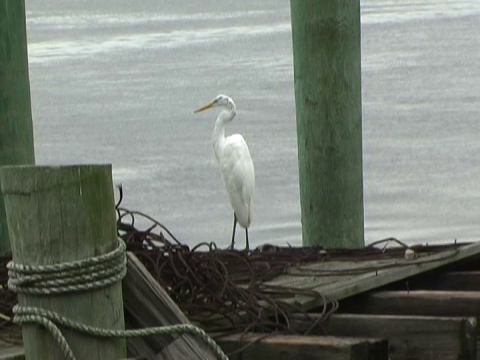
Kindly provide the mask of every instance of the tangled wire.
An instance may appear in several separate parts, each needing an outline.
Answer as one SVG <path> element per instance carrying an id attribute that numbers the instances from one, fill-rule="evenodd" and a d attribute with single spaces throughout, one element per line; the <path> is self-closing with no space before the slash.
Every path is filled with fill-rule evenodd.
<path id="1" fill-rule="evenodd" d="M 120 198 L 117 204 L 117 221 L 118 235 L 126 242 L 128 250 L 134 253 L 189 319 L 211 333 L 221 336 L 231 333 L 245 333 L 251 331 L 266 333 L 276 332 L 293 333 L 292 318 L 299 315 L 312 321 L 312 327 L 328 318 L 338 307 L 337 302 L 328 300 L 316 291 L 290 288 L 265 284 L 270 280 L 284 273 L 288 267 L 298 263 L 310 262 L 326 256 L 320 250 L 292 249 L 286 251 L 274 246 L 266 247 L 251 252 L 219 249 L 214 243 L 201 243 L 192 248 L 182 243 L 161 223 L 142 213 L 120 207 L 123 196 L 119 186 Z M 312 317 L 300 307 L 285 300 L 296 296 L 304 296 L 318 299 L 324 305 L 320 311 L 321 316 Z M 152 223 L 145 231 L 137 229 L 135 223 L 139 217 Z"/>

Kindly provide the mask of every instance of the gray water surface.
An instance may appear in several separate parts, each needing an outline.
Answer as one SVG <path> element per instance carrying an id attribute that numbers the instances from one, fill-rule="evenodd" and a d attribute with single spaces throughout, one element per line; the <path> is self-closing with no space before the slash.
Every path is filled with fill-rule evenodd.
<path id="1" fill-rule="evenodd" d="M 112 0 L 95 1 L 27 0 L 27 24 L 36 152 L 37 164 L 113 163 L 114 182 L 123 184 L 125 191 L 124 206 L 145 212 L 164 223 L 179 239 L 189 244 L 212 240 L 223 246 L 229 243 L 233 215 L 215 162 L 210 138 L 216 116 L 214 111 L 195 116 L 192 111 L 221 92 L 231 96 L 237 104 L 237 117 L 228 131 L 242 133 L 249 144 L 256 170 L 255 216 L 250 235 L 252 245 L 268 243 L 301 245 L 301 238 L 289 0 L 241 1 L 170 1 L 146 0 L 139 2 Z M 480 232 L 479 142 L 480 128 L 480 0 L 446 0 L 408 1 L 363 0 L 362 5 L 362 60 L 366 241 L 393 236 L 411 243 L 478 239 Z"/>

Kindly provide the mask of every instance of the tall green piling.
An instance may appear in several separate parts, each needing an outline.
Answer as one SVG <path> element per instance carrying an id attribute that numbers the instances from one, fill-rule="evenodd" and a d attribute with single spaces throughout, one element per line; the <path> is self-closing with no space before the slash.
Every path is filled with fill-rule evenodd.
<path id="1" fill-rule="evenodd" d="M 364 229 L 362 155 L 361 59 L 360 0 L 290 0 L 293 45 L 294 75 L 300 187 L 302 230 L 304 246 L 320 245 L 326 247 L 360 247 L 364 245 Z"/>
<path id="2" fill-rule="evenodd" d="M 13 259 L 15 263 L 37 267 L 78 261 L 107 253 L 118 247 L 111 168 L 108 164 L 53 167 L 17 166 L 0 168 L 0 177 L 2 192 L 5 199 L 6 211 L 11 239 Z M 104 287 L 76 292 L 63 292 L 59 294 L 34 294 L 19 292 L 19 304 L 51 311 L 83 324 L 106 329 L 124 330 L 124 317 L 121 281 L 119 281 Z M 77 359 L 103 360 L 110 359 L 121 359 L 126 357 L 125 339 L 98 338 L 84 335 L 80 332 L 59 327 Z M 27 359 L 49 360 L 64 359 L 63 353 L 52 335 L 42 326 L 26 324 L 22 326 L 23 340 Z M 82 275 L 74 285 L 90 280 L 86 275 Z"/>
<path id="3" fill-rule="evenodd" d="M 34 164 L 34 154 L 32 121 L 28 63 L 26 31 L 25 6 L 24 0 L 0 0 L 0 167 L 6 165 Z M 10 245 L 5 216 L 4 200 L 0 194 L 0 255 L 10 250 Z"/>

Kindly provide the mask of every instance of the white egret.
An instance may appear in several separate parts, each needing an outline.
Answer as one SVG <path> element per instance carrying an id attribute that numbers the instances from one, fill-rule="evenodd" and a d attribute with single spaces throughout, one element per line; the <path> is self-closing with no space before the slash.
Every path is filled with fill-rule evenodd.
<path id="1" fill-rule="evenodd" d="M 236 108 L 234 102 L 230 97 L 223 95 L 218 95 L 209 103 L 194 111 L 196 113 L 219 106 L 222 110 L 217 118 L 212 136 L 213 148 L 230 201 L 232 207 L 234 211 L 234 219 L 231 248 L 234 248 L 236 226 L 237 222 L 245 229 L 246 241 L 246 249 L 249 249 L 248 229 L 252 220 L 253 197 L 255 189 L 255 179 L 253 162 L 247 145 L 242 135 L 236 134 L 225 137 L 225 126 L 232 121 L 236 114 Z"/>

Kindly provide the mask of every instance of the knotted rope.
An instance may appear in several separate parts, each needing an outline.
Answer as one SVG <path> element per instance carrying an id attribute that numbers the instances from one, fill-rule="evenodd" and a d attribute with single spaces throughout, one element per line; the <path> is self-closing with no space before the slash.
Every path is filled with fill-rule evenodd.
<path id="1" fill-rule="evenodd" d="M 36 266 L 17 264 L 12 261 L 7 264 L 9 275 L 8 285 L 10 289 L 19 293 L 31 295 L 51 295 L 85 291 L 106 287 L 122 279 L 126 274 L 126 247 L 124 242 L 119 240 L 117 248 L 106 254 L 81 260 L 50 265 L 42 265 Z M 105 329 L 87 325 L 73 321 L 52 311 L 34 307 L 17 305 L 13 309 L 14 317 L 13 321 L 18 324 L 38 324 L 46 328 L 51 334 L 68 360 L 75 360 L 75 357 L 68 343 L 57 325 L 61 325 L 92 336 L 116 338 L 174 334 L 190 334 L 198 337 L 205 342 L 218 358 L 224 360 L 229 360 L 221 349 L 208 335 L 205 331 L 191 324 L 182 324 L 134 330 L 117 330 Z"/>

